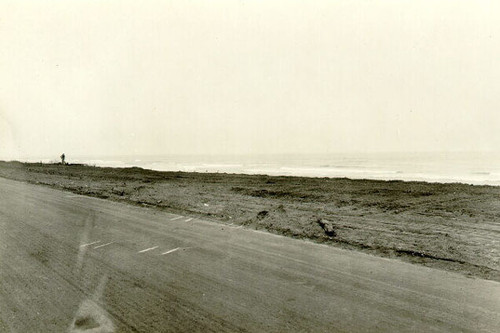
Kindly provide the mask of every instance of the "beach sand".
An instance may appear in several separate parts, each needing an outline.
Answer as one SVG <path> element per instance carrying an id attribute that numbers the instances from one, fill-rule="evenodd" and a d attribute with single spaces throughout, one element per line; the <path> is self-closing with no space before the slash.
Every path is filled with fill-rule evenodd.
<path id="1" fill-rule="evenodd" d="M 240 225 L 297 238 L 302 238 L 331 245 L 461 273 L 470 276 L 500 281 L 500 187 L 414 182 L 295 177 L 202 173 L 162 172 L 136 168 L 101 168 L 92 166 L 10 162 L 0 162 L 0 177 L 45 185 L 76 193 L 151 207 L 158 209 L 201 217 L 228 224 Z"/>

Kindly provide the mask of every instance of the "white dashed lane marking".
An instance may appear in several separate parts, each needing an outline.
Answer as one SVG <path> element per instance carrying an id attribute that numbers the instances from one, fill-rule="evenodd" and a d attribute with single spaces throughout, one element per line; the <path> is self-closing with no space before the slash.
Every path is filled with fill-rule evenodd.
<path id="1" fill-rule="evenodd" d="M 187 218 L 189 219 L 185 220 L 185 222 L 189 222 L 194 219 L 192 218 Z"/>
<path id="2" fill-rule="evenodd" d="M 107 246 L 114 243 L 114 242 L 115 241 L 104 244 L 94 247 L 94 249 L 96 249 Z"/>
<path id="3" fill-rule="evenodd" d="M 155 249 L 159 247 L 157 246 L 153 246 L 155 247 L 148 248 L 140 251 L 137 253 L 142 253 L 150 251 Z"/>
<path id="4" fill-rule="evenodd" d="M 100 240 L 97 240 L 99 241 L 95 241 L 90 243 L 80 245 L 80 247 L 84 247 L 96 244 L 100 242 Z"/>
<path id="5" fill-rule="evenodd" d="M 183 216 L 179 216 L 177 217 L 171 218 L 170 221 L 178 220 L 179 219 L 183 218 Z"/>
<path id="6" fill-rule="evenodd" d="M 161 254 L 164 255 L 165 255 L 176 251 L 180 249 L 179 248 L 175 248 L 175 249 L 170 250 L 163 253 Z"/>

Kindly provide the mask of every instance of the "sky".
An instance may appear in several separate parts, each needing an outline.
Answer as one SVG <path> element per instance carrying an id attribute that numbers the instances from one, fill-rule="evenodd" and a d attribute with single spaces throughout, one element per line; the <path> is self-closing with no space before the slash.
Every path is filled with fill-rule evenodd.
<path id="1" fill-rule="evenodd" d="M 500 4 L 496 1 L 294 1 L 216 1 L 83 1 L 2 1 L 0 5 L 0 159 L 69 155 L 244 154 L 445 151 L 500 151 Z"/>

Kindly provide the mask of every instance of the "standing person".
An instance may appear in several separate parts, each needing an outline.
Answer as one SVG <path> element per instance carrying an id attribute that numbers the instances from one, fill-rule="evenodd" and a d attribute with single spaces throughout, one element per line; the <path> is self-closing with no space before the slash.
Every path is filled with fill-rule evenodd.
<path id="1" fill-rule="evenodd" d="M 65 162 L 65 154 L 64 153 L 60 156 L 61 160 L 61 162 L 64 166 Z"/>

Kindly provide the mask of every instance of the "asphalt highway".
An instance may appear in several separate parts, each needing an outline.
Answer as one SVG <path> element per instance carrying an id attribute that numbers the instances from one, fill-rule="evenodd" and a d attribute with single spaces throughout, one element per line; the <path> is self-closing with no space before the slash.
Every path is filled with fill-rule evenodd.
<path id="1" fill-rule="evenodd" d="M 274 235 L 233 225 L 206 221 L 191 216 L 170 214 L 151 208 L 140 207 L 78 195 L 60 190 L 0 178 L 0 332 L 314 332 L 500 332 L 500 283 L 467 277 L 461 275 L 313 243 Z"/>

